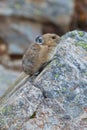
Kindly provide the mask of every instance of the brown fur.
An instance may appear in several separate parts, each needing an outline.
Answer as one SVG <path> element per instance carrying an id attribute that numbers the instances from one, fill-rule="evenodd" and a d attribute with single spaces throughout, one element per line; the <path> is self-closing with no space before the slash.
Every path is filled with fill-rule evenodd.
<path id="1" fill-rule="evenodd" d="M 23 61 L 22 59 L 23 64 L 23 68 L 25 73 L 29 75 L 31 75 L 38 71 L 43 64 L 51 60 L 50 54 L 53 53 L 52 50 L 53 52 L 56 47 L 59 39 L 59 36 L 55 34 L 44 34 L 42 37 L 44 41 L 43 44 L 39 44 L 35 43 L 37 44 L 32 44 L 25 53 L 23 57 Z"/>

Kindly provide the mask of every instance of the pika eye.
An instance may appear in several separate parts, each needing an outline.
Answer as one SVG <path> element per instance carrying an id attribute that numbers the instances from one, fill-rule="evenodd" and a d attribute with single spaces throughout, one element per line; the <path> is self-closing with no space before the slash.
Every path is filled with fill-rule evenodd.
<path id="1" fill-rule="evenodd" d="M 43 38 L 40 36 L 38 36 L 35 40 L 37 44 L 43 44 L 44 42 Z"/>
<path id="2" fill-rule="evenodd" d="M 52 36 L 52 39 L 56 39 L 56 36 Z"/>

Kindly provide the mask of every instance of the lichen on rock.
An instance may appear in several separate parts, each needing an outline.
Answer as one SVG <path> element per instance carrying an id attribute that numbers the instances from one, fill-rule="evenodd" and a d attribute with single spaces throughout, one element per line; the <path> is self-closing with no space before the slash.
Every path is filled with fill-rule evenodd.
<path id="1" fill-rule="evenodd" d="M 0 127 L 2 130 L 7 129 L 20 129 L 25 130 L 23 129 L 29 130 L 33 129 L 38 130 L 73 130 L 77 129 L 79 130 L 86 129 L 87 127 L 86 118 L 87 120 L 87 50 L 82 46 L 75 45 L 79 42 L 83 40 L 86 45 L 87 41 L 87 34 L 86 32 L 72 31 L 74 32 L 69 32 L 63 36 L 62 35 L 61 40 L 58 45 L 57 50 L 55 57 L 55 58 L 43 71 L 30 83 L 29 81 L 16 92 L 9 99 L 7 103 L 3 104 L 3 105 L 0 109 Z"/>

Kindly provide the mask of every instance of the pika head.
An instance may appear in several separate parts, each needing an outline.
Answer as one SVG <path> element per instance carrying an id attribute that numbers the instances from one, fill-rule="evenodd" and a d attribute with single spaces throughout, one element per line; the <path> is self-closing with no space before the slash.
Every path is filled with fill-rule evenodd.
<path id="1" fill-rule="evenodd" d="M 55 46 L 56 46 L 56 45 L 59 41 L 60 37 L 56 34 L 51 34 L 47 33 L 49 34 L 45 34 L 41 36 L 38 36 L 35 40 L 36 43 L 42 45 L 47 45 L 48 47 Z"/>

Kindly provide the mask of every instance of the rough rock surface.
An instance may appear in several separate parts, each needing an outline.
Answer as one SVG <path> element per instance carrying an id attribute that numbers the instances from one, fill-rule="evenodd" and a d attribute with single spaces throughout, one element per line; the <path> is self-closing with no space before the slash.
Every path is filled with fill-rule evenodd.
<path id="1" fill-rule="evenodd" d="M 0 98 L 2 96 L 7 89 L 11 83 L 12 82 L 14 82 L 16 78 L 19 74 L 19 72 L 15 72 L 10 70 L 8 70 L 2 66 L 0 64 Z"/>
<path id="2" fill-rule="evenodd" d="M 86 130 L 87 128 L 87 33 L 85 32 L 78 31 L 74 31 L 66 34 L 62 37 L 61 38 L 60 44 L 58 46 L 57 51 L 55 57 L 56 57 L 42 72 L 42 73 L 37 76 L 31 83 L 28 81 L 17 91 L 9 98 L 7 103 L 3 103 L 0 107 L 0 129 L 3 130 L 20 130 L 18 129 L 25 130 Z"/>

